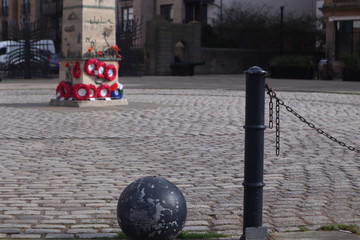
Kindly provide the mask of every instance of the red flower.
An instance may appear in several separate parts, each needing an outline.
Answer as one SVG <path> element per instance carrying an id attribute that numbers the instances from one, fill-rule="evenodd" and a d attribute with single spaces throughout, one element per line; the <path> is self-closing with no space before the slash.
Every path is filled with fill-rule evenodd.
<path id="1" fill-rule="evenodd" d="M 98 55 L 102 56 L 103 54 L 103 52 L 102 51 L 98 51 Z"/>
<path id="2" fill-rule="evenodd" d="M 65 67 L 69 67 L 69 63 L 67 63 L 69 62 L 65 63 Z"/>
<path id="3" fill-rule="evenodd" d="M 116 83 L 114 83 L 110 88 L 112 92 L 116 91 L 118 87 L 118 84 Z"/>
<path id="4" fill-rule="evenodd" d="M 91 46 L 90 48 L 89 46 L 88 52 L 91 53 L 94 49 L 95 48 Z"/>
<path id="5" fill-rule="evenodd" d="M 115 53 L 118 53 L 120 49 L 117 45 L 114 45 L 110 48 L 113 48 L 111 49 L 115 51 Z"/>

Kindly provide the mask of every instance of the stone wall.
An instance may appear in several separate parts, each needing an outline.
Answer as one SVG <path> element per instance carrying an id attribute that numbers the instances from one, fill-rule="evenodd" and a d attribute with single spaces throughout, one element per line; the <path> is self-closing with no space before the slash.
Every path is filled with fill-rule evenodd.
<path id="1" fill-rule="evenodd" d="M 265 70 L 269 70 L 269 64 L 271 57 L 275 54 L 272 52 L 264 52 L 255 50 L 239 49 L 210 48 L 201 48 L 201 60 L 205 60 L 205 65 L 195 67 L 195 74 L 233 74 L 242 73 L 250 67 L 255 65 L 260 66 Z"/>
<path id="2" fill-rule="evenodd" d="M 144 50 L 145 52 L 145 75 L 170 75 L 171 73 L 170 65 L 175 61 L 177 44 L 181 43 L 184 47 L 183 62 L 196 62 L 200 61 L 201 37 L 201 24 L 197 22 L 185 24 L 173 23 L 166 20 L 162 16 L 157 16 L 152 21 L 148 21 L 146 25 L 146 41 Z"/>
<path id="3" fill-rule="evenodd" d="M 145 60 L 144 65 L 145 75 L 171 75 L 170 65 L 177 61 L 191 63 L 199 63 L 204 61 L 206 65 L 195 66 L 195 74 L 233 74 L 242 73 L 250 67 L 256 65 L 269 70 L 269 63 L 271 58 L 275 52 L 267 52 L 255 50 L 240 49 L 206 48 L 201 48 L 201 24 L 195 22 L 186 24 L 172 23 L 157 15 L 153 20 L 147 22 L 146 27 L 146 40 L 144 48 L 144 52 Z M 183 49 L 178 49 L 180 45 Z"/>

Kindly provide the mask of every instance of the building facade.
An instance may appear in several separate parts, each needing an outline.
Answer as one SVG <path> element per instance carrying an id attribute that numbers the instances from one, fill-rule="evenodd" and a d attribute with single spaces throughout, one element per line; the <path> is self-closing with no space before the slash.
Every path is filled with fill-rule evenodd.
<path id="1" fill-rule="evenodd" d="M 344 53 L 348 53 L 355 54 L 360 56 L 360 2 L 357 0 L 324 0 L 324 4 L 321 9 L 324 15 L 324 19 L 326 26 L 326 50 L 330 59 L 335 61 L 340 59 L 341 55 Z"/>
<path id="2" fill-rule="evenodd" d="M 0 16 L 1 20 L 0 29 L 1 32 L 0 37 L 1 41 L 11 38 L 10 34 L 12 30 L 18 30 L 23 29 L 25 21 L 29 23 L 30 30 L 33 30 L 43 28 L 47 38 L 54 40 L 57 50 L 60 48 L 61 36 L 62 0 L 0 0 L 1 6 L 1 12 Z"/>
<path id="3" fill-rule="evenodd" d="M 242 3 L 245 5 L 251 5 L 251 7 L 256 8 L 268 12 L 272 14 L 279 14 L 280 16 L 281 11 L 281 7 L 283 7 L 283 11 L 287 14 L 294 14 L 298 15 L 311 14 L 315 14 L 316 8 L 317 0 L 301 0 L 303 1 L 295 0 L 250 0 L 252 1 L 244 0 L 236 0 L 238 1 L 230 0 L 215 0 L 208 4 L 207 23 L 212 24 L 216 20 L 221 19 L 223 9 L 228 8 L 235 2 Z"/>
<path id="4" fill-rule="evenodd" d="M 187 23 L 193 21 L 210 24 L 220 17 L 224 8 L 230 7 L 234 0 L 116 0 L 117 12 L 117 23 L 119 26 L 118 31 L 126 32 L 131 30 L 134 24 L 141 25 L 141 36 L 142 34 L 141 45 L 145 42 L 146 22 L 153 19 L 157 15 L 161 15 L 166 19 L 174 23 Z M 42 23 L 51 33 L 51 39 L 53 39 L 57 47 L 60 47 L 61 36 L 62 8 L 63 0 L 0 0 L 1 6 L 0 40 L 7 40 L 9 37 L 9 26 L 17 25 L 21 28 L 23 22 L 27 19 L 32 23 Z M 266 8 L 271 11 L 280 13 L 280 7 L 283 6 L 286 13 L 294 13 L 298 14 L 311 13 L 315 13 L 316 5 L 318 1 L 314 0 L 305 0 L 301 1 L 295 0 L 252 0 L 251 4 L 262 8 Z M 329 2 L 351 2 L 351 0 L 327 0 L 325 6 L 329 6 Z M 236 0 L 246 3 L 246 0 Z"/>
<path id="5" fill-rule="evenodd" d="M 160 15 L 164 17 L 167 20 L 174 23 L 188 23 L 194 21 L 205 23 L 208 23 L 208 12 L 215 0 L 117 0 L 117 14 L 118 22 L 121 26 L 122 31 L 130 30 L 133 23 L 141 24 L 142 32 L 146 33 L 146 22 L 152 20 L 155 16 Z M 144 36 L 141 43 L 145 42 Z"/>

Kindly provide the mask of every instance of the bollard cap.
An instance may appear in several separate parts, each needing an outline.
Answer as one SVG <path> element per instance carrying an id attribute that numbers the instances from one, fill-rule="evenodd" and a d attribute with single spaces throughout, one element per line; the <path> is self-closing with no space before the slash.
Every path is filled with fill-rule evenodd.
<path id="1" fill-rule="evenodd" d="M 267 71 L 266 71 L 262 69 L 258 66 L 253 66 L 251 67 L 247 70 L 244 72 L 247 74 L 257 74 L 261 75 L 259 74 L 263 75 L 267 74 Z"/>

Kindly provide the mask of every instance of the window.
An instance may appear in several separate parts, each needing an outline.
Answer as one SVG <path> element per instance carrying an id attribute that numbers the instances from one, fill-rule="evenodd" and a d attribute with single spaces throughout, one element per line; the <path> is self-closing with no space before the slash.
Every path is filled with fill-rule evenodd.
<path id="1" fill-rule="evenodd" d="M 185 2 L 185 22 L 198 21 L 206 24 L 207 22 L 207 4 L 200 1 L 189 1 Z"/>
<path id="2" fill-rule="evenodd" d="M 160 13 L 166 20 L 173 21 L 173 5 L 171 4 L 167 5 L 161 5 L 160 8 Z"/>
<path id="3" fill-rule="evenodd" d="M 30 13 L 30 1 L 28 0 L 23 0 L 23 14 L 24 14 L 26 15 Z"/>
<path id="4" fill-rule="evenodd" d="M 344 21 L 339 21 L 335 22 L 336 31 L 335 34 L 335 55 L 336 59 L 340 59 L 342 54 L 346 53 L 353 54 L 360 56 L 360 21 L 358 20 L 348 20 Z"/>
<path id="5" fill-rule="evenodd" d="M 335 41 L 335 46 L 336 44 L 335 51 L 336 49 L 335 55 L 336 59 L 339 59 L 342 53 L 353 53 L 353 21 L 337 21 L 339 22 L 335 22 L 336 26 Z"/>
<path id="6" fill-rule="evenodd" d="M 4 17 L 8 17 L 8 0 L 3 0 L 2 3 L 2 16 Z"/>
<path id="7" fill-rule="evenodd" d="M 9 25 L 8 27 L 8 23 L 7 21 L 3 21 L 2 24 L 2 40 L 8 40 L 8 31 L 9 31 L 8 29 Z"/>
<path id="8" fill-rule="evenodd" d="M 6 52 L 7 48 L 5 46 L 4 48 L 0 48 L 0 55 L 2 55 L 6 54 Z"/>
<path id="9" fill-rule="evenodd" d="M 2 2 L 2 6 L 3 8 L 8 7 L 8 0 L 3 0 Z"/>
<path id="10" fill-rule="evenodd" d="M 122 8 L 122 29 L 124 32 L 131 31 L 133 24 L 134 17 L 133 14 L 133 7 L 124 7 L 126 8 Z"/>

